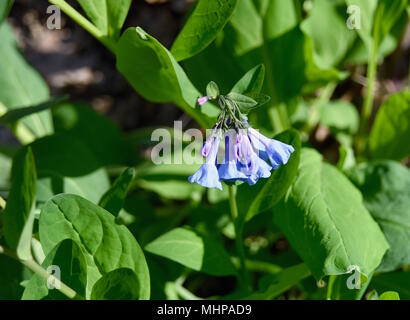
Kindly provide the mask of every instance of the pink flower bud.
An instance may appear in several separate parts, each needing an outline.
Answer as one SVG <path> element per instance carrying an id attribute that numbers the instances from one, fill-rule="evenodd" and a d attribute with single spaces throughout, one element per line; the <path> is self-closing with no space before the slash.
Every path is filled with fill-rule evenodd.
<path id="1" fill-rule="evenodd" d="M 202 105 L 206 103 L 209 99 L 209 98 L 208 96 L 204 96 L 204 97 L 197 98 L 199 99 L 197 101 L 198 105 Z"/>

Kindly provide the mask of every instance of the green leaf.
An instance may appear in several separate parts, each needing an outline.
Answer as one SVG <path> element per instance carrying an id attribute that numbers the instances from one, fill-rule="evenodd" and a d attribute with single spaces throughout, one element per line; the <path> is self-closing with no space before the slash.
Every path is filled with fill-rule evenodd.
<path id="1" fill-rule="evenodd" d="M 377 271 L 383 272 L 392 271 L 410 263 L 410 249 L 409 245 L 410 233 L 410 170 L 399 163 L 391 161 L 377 161 L 369 163 L 362 163 L 346 172 L 351 180 L 363 194 L 365 205 L 383 231 L 390 245 L 390 247 Z"/>
<path id="2" fill-rule="evenodd" d="M 347 6 L 352 6 L 353 9 L 355 9 L 353 13 L 351 14 L 358 14 L 360 19 L 360 28 L 355 29 L 358 34 L 366 45 L 368 47 L 370 47 L 373 41 L 372 36 L 373 25 L 374 15 L 377 7 L 378 1 L 358 0 L 346 0 Z M 361 11 L 357 11 L 358 8 Z M 359 22 L 356 20 L 357 24 Z M 351 17 L 354 18 L 354 16 Z"/>
<path id="3" fill-rule="evenodd" d="M 39 139 L 29 145 L 32 148 L 35 158 L 38 175 L 37 194 L 37 201 L 44 202 L 51 198 L 53 195 L 61 193 L 70 193 L 79 195 L 97 203 L 105 192 L 109 189 L 109 181 L 107 173 L 91 151 L 82 141 L 73 135 L 61 133 Z"/>
<path id="4" fill-rule="evenodd" d="M 6 19 L 13 5 L 14 1 L 15 0 L 6 0 L 1 2 L 0 3 L 0 24 Z"/>
<path id="5" fill-rule="evenodd" d="M 125 142 L 121 129 L 105 116 L 99 114 L 93 110 L 91 106 L 79 103 L 67 103 L 53 110 L 53 116 L 55 131 L 74 138 L 77 138 L 82 141 L 102 166 L 115 165 L 121 165 L 128 166 L 133 165 L 133 158 L 135 151 Z"/>
<path id="6" fill-rule="evenodd" d="M 24 270 L 23 265 L 19 262 L 11 258 L 4 255 L 0 254 L 0 300 L 19 300 L 21 297 L 23 292 L 23 288 L 20 284 L 24 279 Z"/>
<path id="7" fill-rule="evenodd" d="M 139 294 L 140 299 L 148 299 L 150 294 L 150 285 L 149 274 L 144 255 L 136 240 L 125 226 L 116 224 L 114 216 L 102 208 L 79 196 L 62 194 L 52 198 L 43 206 L 40 216 L 39 227 L 40 240 L 46 255 L 60 242 L 65 239 L 71 239 L 78 244 L 85 256 L 87 267 L 87 283 L 86 298 L 90 297 L 92 287 L 104 274 L 119 268 L 129 268 L 136 272 L 140 285 Z"/>
<path id="8" fill-rule="evenodd" d="M 31 259 L 31 241 L 33 229 L 34 217 L 34 211 L 36 192 L 36 183 L 37 177 L 33 154 L 30 148 L 26 148 L 24 153 L 20 154 L 22 160 L 13 162 L 12 175 L 12 185 L 7 200 L 7 204 L 3 214 L 4 234 L 7 244 L 11 249 L 16 251 L 18 257 L 23 260 Z"/>
<path id="9" fill-rule="evenodd" d="M 117 68 L 125 77 L 136 91 L 149 101 L 160 103 L 174 103 L 189 115 L 193 117 L 197 122 L 205 128 L 212 126 L 212 121 L 207 117 L 215 117 L 218 113 L 218 109 L 214 106 L 208 103 L 201 106 L 196 106 L 196 100 L 201 95 L 192 84 L 181 67 L 175 60 L 169 51 L 164 47 L 154 38 L 138 27 L 137 29 L 131 28 L 127 29 L 121 37 L 117 46 Z"/>
<path id="10" fill-rule="evenodd" d="M 126 268 L 121 268 L 112 271 L 106 274 L 100 279 L 96 282 L 92 290 L 91 296 L 91 300 L 138 300 L 140 292 L 138 279 L 136 275 L 133 270 Z"/>
<path id="11" fill-rule="evenodd" d="M 281 271 L 277 274 L 270 275 L 264 278 L 262 284 L 264 288 L 259 290 L 246 298 L 250 300 L 271 300 L 277 297 L 294 286 L 302 280 L 308 277 L 311 273 L 308 267 L 304 264 L 300 264 L 285 269 Z"/>
<path id="12" fill-rule="evenodd" d="M 356 33 L 346 27 L 346 7 L 335 1 L 321 0 L 314 0 L 312 9 L 308 12 L 308 18 L 301 23 L 301 29 L 312 39 L 314 50 L 314 60 L 321 68 L 329 68 L 337 66 L 340 64 L 355 40 Z M 343 11 L 343 16 L 338 12 Z"/>
<path id="13" fill-rule="evenodd" d="M 57 244 L 48 254 L 42 264 L 42 267 L 72 289 L 81 297 L 85 297 L 87 281 L 87 266 L 85 257 L 80 247 L 72 240 L 66 239 Z M 55 288 L 49 290 L 49 285 L 45 279 L 35 273 L 27 284 L 22 297 L 23 300 L 64 300 L 68 298 Z"/>
<path id="14" fill-rule="evenodd" d="M 373 277 L 370 287 L 374 288 L 380 292 L 387 291 L 392 289 L 398 292 L 402 300 L 410 300 L 410 274 L 407 270 L 407 272 L 395 272 L 379 274 Z"/>
<path id="15" fill-rule="evenodd" d="M 367 276 L 376 269 L 389 246 L 379 227 L 362 203 L 362 197 L 360 193 L 341 172 L 332 166 L 323 162 L 320 154 L 311 149 L 302 149 L 301 159 L 297 176 L 285 197 L 274 209 L 274 220 L 286 236 L 291 245 L 309 267 L 316 280 L 326 275 L 346 274 L 350 266 L 358 266 L 361 273 Z"/>
<path id="16" fill-rule="evenodd" d="M 393 291 L 389 291 L 385 292 L 379 296 L 379 300 L 400 300 L 399 294 L 397 292 Z"/>
<path id="17" fill-rule="evenodd" d="M 219 96 L 220 92 L 219 93 L 219 88 L 215 82 L 211 81 L 212 82 L 208 83 L 206 91 L 207 91 L 207 96 L 211 98 L 211 99 L 215 99 Z"/>
<path id="18" fill-rule="evenodd" d="M 261 89 L 262 89 L 265 75 L 265 68 L 263 64 L 259 64 L 244 74 L 242 78 L 235 84 L 231 90 L 231 92 L 235 92 L 247 95 L 256 93 L 260 93 Z"/>
<path id="19" fill-rule="evenodd" d="M 132 168 L 128 168 L 117 178 L 110 189 L 105 193 L 100 201 L 99 205 L 103 208 L 117 217 L 120 211 L 123 207 L 126 196 L 127 196 L 128 190 L 133 179 L 136 171 Z"/>
<path id="20" fill-rule="evenodd" d="M 252 109 L 256 107 L 257 107 L 258 103 L 256 101 L 249 97 L 235 92 L 231 92 L 225 97 L 228 99 L 238 106 L 241 111 L 242 112 L 247 113 Z"/>
<path id="21" fill-rule="evenodd" d="M 393 27 L 406 8 L 407 0 L 380 0 L 376 1 L 360 0 L 346 0 L 347 5 L 354 5 L 360 9 L 360 28 L 355 29 L 369 50 L 372 46 L 374 41 L 373 36 L 374 28 L 374 24 L 377 15 L 381 15 L 381 20 L 380 29 L 376 32 L 379 36 L 378 43 L 382 43 L 383 40 Z"/>
<path id="22" fill-rule="evenodd" d="M 184 60 L 197 54 L 207 47 L 216 37 L 217 35 L 224 27 L 229 20 L 236 6 L 237 0 L 227 0 L 223 1 L 215 0 L 199 0 L 195 8 L 172 46 L 171 51 L 177 61 Z"/>
<path id="23" fill-rule="evenodd" d="M 68 98 L 65 97 L 60 97 L 56 98 L 53 98 L 43 103 L 38 104 L 34 106 L 24 107 L 7 111 L 5 114 L 0 117 L 0 124 L 4 124 L 11 123 L 15 122 L 30 115 L 38 113 L 52 108 L 58 106 L 62 103 Z"/>
<path id="24" fill-rule="evenodd" d="M 87 15 L 90 19 L 103 34 L 105 36 L 116 39 L 118 38 L 122 27 L 124 23 L 131 5 L 132 0 L 77 0 Z"/>
<path id="25" fill-rule="evenodd" d="M 15 109 L 27 106 L 35 105 L 43 102 L 49 100 L 49 91 L 45 82 L 41 77 L 24 59 L 18 50 L 11 28 L 7 23 L 0 24 L 0 39 L 2 39 L 2 44 L 0 48 L 0 61 L 7 61 L 7 63 L 0 64 L 0 102 L 8 109 Z M 41 137 L 49 134 L 53 132 L 51 117 L 49 111 L 44 111 L 32 115 L 23 120 L 23 122 L 34 136 Z"/>
<path id="26" fill-rule="evenodd" d="M 238 195 L 237 200 L 240 213 L 245 216 L 247 220 L 251 219 L 252 217 L 261 212 L 272 208 L 286 193 L 293 181 L 296 175 L 300 159 L 301 143 L 299 135 L 297 131 L 292 129 L 282 133 L 275 137 L 275 139 L 293 146 L 295 151 L 291 156 L 287 164 L 281 166 L 278 170 L 274 171 L 269 179 L 261 179 L 254 187 L 244 183 L 238 187 Z"/>
<path id="27" fill-rule="evenodd" d="M 226 275 L 235 275 L 236 271 L 228 255 L 223 247 L 219 243 L 212 239 L 204 236 L 191 229 L 185 228 L 176 228 L 164 234 L 147 245 L 144 249 L 149 252 L 169 259 L 179 263 L 191 269 L 213 275 L 221 276 Z"/>
<path id="28" fill-rule="evenodd" d="M 404 91 L 402 92 L 391 95 L 385 103 L 380 107 L 370 134 L 369 143 L 369 147 L 370 153 L 373 158 L 384 159 L 391 159 L 400 160 L 409 155 L 410 153 L 410 146 L 407 140 L 410 134 L 410 91 Z"/>
<path id="29" fill-rule="evenodd" d="M 343 132 L 351 134 L 355 134 L 357 132 L 359 124 L 359 115 L 355 106 L 350 103 L 346 101 L 340 100 L 334 100 L 320 106 L 319 110 L 320 114 L 320 118 L 319 120 L 321 124 L 328 127 L 334 133 Z"/>

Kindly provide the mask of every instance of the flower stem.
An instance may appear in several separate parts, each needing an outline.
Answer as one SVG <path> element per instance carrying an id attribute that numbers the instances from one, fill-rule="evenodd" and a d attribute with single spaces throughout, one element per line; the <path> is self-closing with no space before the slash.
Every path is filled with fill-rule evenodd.
<path id="1" fill-rule="evenodd" d="M 0 254 L 3 254 L 18 261 L 27 267 L 36 274 L 43 278 L 44 280 L 52 283 L 55 287 L 59 291 L 70 299 L 83 299 L 75 291 L 66 285 L 54 276 L 49 274 L 44 268 L 32 259 L 28 260 L 23 260 L 19 259 L 15 253 L 4 247 L 0 246 Z"/>
<path id="2" fill-rule="evenodd" d="M 115 50 L 116 44 L 100 30 L 71 6 L 64 0 L 49 0 L 49 2 L 57 6 L 68 16 L 83 28 L 88 31 L 91 35 L 99 41 L 108 49 L 115 54 Z"/>
<path id="3" fill-rule="evenodd" d="M 366 147 L 367 139 L 367 133 L 369 125 L 369 121 L 371 117 L 373 109 L 374 91 L 377 73 L 378 52 L 379 48 L 380 36 L 379 32 L 382 21 L 382 10 L 378 10 L 375 17 L 374 26 L 373 38 L 371 44 L 371 48 L 369 48 L 369 58 L 367 72 L 367 84 L 366 93 L 361 113 L 361 119 L 359 133 L 357 143 L 356 145 L 357 153 L 360 154 L 364 152 Z"/>
<path id="4" fill-rule="evenodd" d="M 240 263 L 240 273 L 242 284 L 247 290 L 250 288 L 250 282 L 249 275 L 246 268 L 246 263 L 245 252 L 243 244 L 243 229 L 244 223 L 243 219 L 239 216 L 238 211 L 236 200 L 236 186 L 228 186 L 229 194 L 229 200 L 232 218 L 233 223 L 235 228 L 235 242 L 236 248 Z"/>

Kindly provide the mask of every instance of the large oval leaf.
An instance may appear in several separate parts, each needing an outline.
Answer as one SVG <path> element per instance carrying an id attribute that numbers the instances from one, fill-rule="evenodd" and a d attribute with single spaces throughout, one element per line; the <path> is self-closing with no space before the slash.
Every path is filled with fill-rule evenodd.
<path id="1" fill-rule="evenodd" d="M 350 266 L 358 266 L 364 275 L 368 275 L 377 268 L 389 246 L 382 232 L 363 204 L 361 194 L 347 178 L 333 166 L 323 163 L 320 154 L 312 149 L 302 149 L 300 166 L 295 180 L 285 197 L 274 209 L 274 220 L 286 236 L 292 246 L 311 269 L 313 275 L 318 279 L 325 275 L 334 275 L 347 273 Z"/>
<path id="2" fill-rule="evenodd" d="M 86 297 L 90 296 L 93 285 L 106 273 L 119 268 L 130 268 L 136 273 L 140 286 L 139 295 L 140 299 L 148 299 L 150 294 L 150 283 L 148 270 L 144 255 L 136 240 L 126 227 L 115 223 L 115 217 L 102 208 L 79 196 L 62 194 L 54 197 L 43 206 L 40 216 L 39 226 L 40 240 L 46 255 L 60 242 L 65 239 L 71 239 L 79 245 L 86 258 L 88 275 Z"/>
<path id="3" fill-rule="evenodd" d="M 392 271 L 410 263 L 410 170 L 399 163 L 392 161 L 377 161 L 370 163 L 363 163 L 351 169 L 347 172 L 350 179 L 361 191 L 363 195 L 365 205 L 376 221 L 381 227 L 390 245 L 390 247 L 377 271 Z"/>

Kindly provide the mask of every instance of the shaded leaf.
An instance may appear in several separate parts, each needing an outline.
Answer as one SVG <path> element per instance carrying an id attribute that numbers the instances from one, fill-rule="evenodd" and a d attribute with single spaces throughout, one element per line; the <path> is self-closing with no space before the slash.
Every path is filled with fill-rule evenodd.
<path id="1" fill-rule="evenodd" d="M 58 278 L 66 285 L 75 291 L 80 296 L 85 297 L 87 281 L 87 266 L 84 254 L 79 246 L 72 240 L 66 239 L 57 244 L 48 254 L 41 266 L 51 274 Z M 36 274 L 34 274 L 27 284 L 22 299 L 25 300 L 65 300 L 68 298 L 55 288 L 51 289 L 50 286 L 45 279 Z"/>
<path id="2" fill-rule="evenodd" d="M 14 160 L 12 171 L 12 185 L 7 200 L 7 204 L 3 214 L 2 214 L 4 226 L 4 235 L 7 243 L 12 250 L 16 251 L 18 257 L 23 260 L 31 259 L 31 239 L 33 230 L 34 216 L 34 211 L 36 192 L 36 186 L 37 174 L 33 154 L 30 148 L 27 148 L 20 156 L 21 161 Z"/>
<path id="3" fill-rule="evenodd" d="M 382 105 L 377 113 L 376 118 L 369 137 L 369 150 L 372 157 L 376 158 L 401 160 L 402 159 L 410 154 L 410 144 L 406 142 L 410 134 L 410 91 L 404 91 L 400 93 L 394 94 Z"/>
<path id="4" fill-rule="evenodd" d="M 302 280 L 308 277 L 311 273 L 308 267 L 304 264 L 301 264 L 284 269 L 277 274 L 269 275 L 263 279 L 262 288 L 256 292 L 245 298 L 252 300 L 269 300 L 273 299 L 277 297 L 297 284 Z"/>
<path id="5" fill-rule="evenodd" d="M 390 248 L 385 255 L 381 264 L 377 270 L 383 272 L 392 271 L 410 263 L 410 249 L 409 245 L 410 237 L 410 170 L 399 163 L 391 161 L 378 161 L 369 163 L 362 163 L 346 172 L 351 180 L 363 194 L 364 203 L 367 208 L 381 228 L 390 244 Z"/>
<path id="6" fill-rule="evenodd" d="M 138 279 L 136 275 L 133 270 L 126 268 L 121 268 L 112 271 L 106 274 L 96 282 L 92 290 L 91 297 L 92 300 L 138 300 L 140 292 Z"/>
<path id="7" fill-rule="evenodd" d="M 116 179 L 112 186 L 103 196 L 100 201 L 99 205 L 106 210 L 114 215 L 114 216 L 118 216 L 119 212 L 123 208 L 124 202 L 128 192 L 128 190 L 133 179 L 136 171 L 132 168 L 128 168 Z"/>
<path id="8" fill-rule="evenodd" d="M 18 50 L 11 28 L 7 23 L 0 24 L 0 37 L 2 40 L 2 44 L 0 47 L 0 61 L 7 61 L 7 63 L 0 64 L 0 102 L 8 109 L 15 109 L 23 107 L 35 105 L 43 102 L 49 100 L 49 91 L 45 82 L 41 77 L 24 59 Z M 52 133 L 52 123 L 50 113 L 46 111 L 31 115 L 22 121 L 34 136 L 39 137 Z"/>
<path id="9" fill-rule="evenodd" d="M 191 269 L 214 275 L 235 275 L 236 271 L 228 255 L 223 247 L 217 242 L 210 238 L 203 236 L 195 231 L 187 228 L 176 228 L 164 234 L 147 245 L 144 249 L 149 252 L 169 259 L 179 263 Z"/>
<path id="10" fill-rule="evenodd" d="M 265 179 L 261 179 L 255 186 L 250 186 L 247 184 L 243 184 L 238 187 L 238 195 L 237 199 L 239 211 L 241 212 L 241 215 L 245 215 L 247 220 L 248 220 L 257 214 L 273 207 L 286 193 L 296 175 L 300 159 L 301 143 L 299 135 L 296 131 L 291 129 L 282 133 L 275 137 L 275 139 L 293 146 L 295 151 L 291 156 L 288 163 L 286 165 L 282 165 L 278 170 L 272 172 L 271 178 Z"/>

